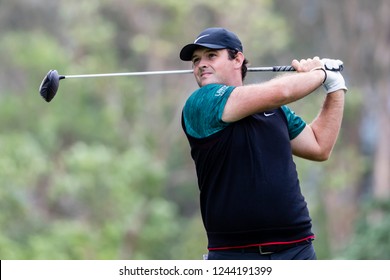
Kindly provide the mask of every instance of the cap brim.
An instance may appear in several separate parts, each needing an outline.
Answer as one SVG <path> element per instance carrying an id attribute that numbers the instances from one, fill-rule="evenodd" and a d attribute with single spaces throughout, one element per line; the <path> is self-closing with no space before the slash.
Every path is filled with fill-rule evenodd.
<path id="1" fill-rule="evenodd" d="M 189 44 L 185 46 L 184 46 L 181 51 L 180 54 L 180 59 L 184 61 L 191 61 L 192 59 L 193 54 L 196 49 L 204 47 L 204 48 L 215 49 L 222 49 L 226 48 L 225 46 L 213 44 Z"/>

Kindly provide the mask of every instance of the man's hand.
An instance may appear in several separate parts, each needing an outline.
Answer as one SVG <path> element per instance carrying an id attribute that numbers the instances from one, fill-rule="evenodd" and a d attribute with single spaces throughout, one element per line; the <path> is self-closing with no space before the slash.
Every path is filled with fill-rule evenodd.
<path id="1" fill-rule="evenodd" d="M 303 59 L 302 59 L 299 61 L 295 59 L 293 60 L 291 65 L 292 65 L 297 72 L 309 72 L 313 70 L 314 69 L 324 67 L 324 64 L 317 56 L 313 58 Z"/>
<path id="2" fill-rule="evenodd" d="M 324 68 L 326 71 L 326 78 L 324 81 L 323 86 L 325 90 L 327 93 L 331 93 L 341 89 L 347 91 L 347 87 L 346 87 L 344 79 L 340 72 L 343 70 L 343 63 L 341 60 L 337 60 L 325 58 L 320 61 L 324 64 Z"/>
<path id="3" fill-rule="evenodd" d="M 343 62 L 340 60 L 325 58 L 324 58 L 320 60 L 317 56 L 313 58 L 312 58 L 298 60 L 293 60 L 292 65 L 297 72 L 308 72 L 313 70 L 317 68 L 322 68 L 326 70 L 337 71 L 342 71 L 343 69 Z"/>
<path id="4" fill-rule="evenodd" d="M 300 60 L 301 61 L 295 60 L 292 61 L 292 65 L 296 70 L 298 72 L 309 72 L 315 70 L 323 70 L 326 75 L 323 84 L 324 90 L 325 88 L 326 93 L 331 93 L 341 89 L 347 91 L 347 87 L 346 87 L 344 79 L 340 72 L 343 68 L 343 63 L 341 60 L 337 60 L 325 58 L 320 60 L 319 57 L 314 57 L 313 59 L 309 58 Z"/>
<path id="5" fill-rule="evenodd" d="M 334 71 L 326 70 L 327 77 L 324 82 L 323 85 L 323 86 L 327 94 L 343 89 L 346 93 L 347 89 L 347 86 L 346 88 L 345 82 L 343 77 L 339 71 Z"/>
<path id="6" fill-rule="evenodd" d="M 343 61 L 334 59 L 324 58 L 320 60 L 323 64 L 326 70 L 337 71 L 341 72 L 343 69 Z"/>

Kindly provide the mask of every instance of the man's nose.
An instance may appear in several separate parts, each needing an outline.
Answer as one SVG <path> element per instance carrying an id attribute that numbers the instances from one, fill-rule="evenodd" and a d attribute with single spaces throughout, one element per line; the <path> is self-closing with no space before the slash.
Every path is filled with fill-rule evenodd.
<path id="1" fill-rule="evenodd" d="M 198 66 L 199 68 L 203 68 L 207 67 L 207 60 L 203 58 L 200 58 L 200 60 Z"/>

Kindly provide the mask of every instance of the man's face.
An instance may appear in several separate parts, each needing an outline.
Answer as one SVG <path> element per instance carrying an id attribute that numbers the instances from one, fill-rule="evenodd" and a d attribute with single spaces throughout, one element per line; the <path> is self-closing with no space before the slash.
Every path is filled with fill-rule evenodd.
<path id="1" fill-rule="evenodd" d="M 210 84 L 218 84 L 235 85 L 235 69 L 236 65 L 234 60 L 230 60 L 226 49 L 218 50 L 214 50 L 205 48 L 201 48 L 194 51 L 192 59 L 192 62 L 194 73 L 195 78 L 200 88 L 201 87 Z"/>

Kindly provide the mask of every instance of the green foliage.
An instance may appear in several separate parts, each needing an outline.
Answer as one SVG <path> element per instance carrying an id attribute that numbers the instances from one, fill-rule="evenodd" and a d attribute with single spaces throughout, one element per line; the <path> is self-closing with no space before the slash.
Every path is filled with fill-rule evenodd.
<path id="1" fill-rule="evenodd" d="M 137 58 L 130 55 L 133 51 L 130 36 L 122 38 L 119 21 L 110 21 L 105 17 L 108 6 L 91 2 L 64 1 L 40 10 L 46 19 L 48 13 L 56 14 L 57 32 L 47 25 L 23 27 L 13 30 L 7 28 L 0 43 L 0 57 L 3 62 L 0 71 L 1 87 L 0 106 L 0 226 L 2 233 L 0 240 L 0 255 L 2 259 L 164 259 L 175 258 L 171 249 L 187 220 L 180 216 L 178 205 L 166 196 L 165 186 L 169 180 L 168 159 L 159 153 L 160 145 L 157 140 L 172 120 L 172 103 L 156 97 L 155 106 L 151 100 L 146 79 L 126 79 L 122 78 L 87 80 L 62 80 L 56 98 L 49 104 L 45 104 L 38 94 L 39 83 L 49 69 L 57 69 L 61 73 L 86 73 L 118 71 L 122 68 L 128 70 L 144 67 L 132 62 L 130 67 L 123 62 L 127 59 L 137 62 Z M 123 39 L 128 40 L 125 53 L 130 56 L 124 60 L 116 44 Z M 10 11 L 23 13 L 24 5 L 8 6 Z M 147 50 L 151 45 L 137 45 L 136 55 Z M 153 119 L 148 118 L 150 106 L 157 108 Z M 168 143 L 166 154 L 174 143 Z M 167 107 L 158 109 L 158 103 Z M 154 90 L 165 91 L 163 86 Z M 8 8 L 0 4 L 2 11 Z M 154 121 L 158 126 L 154 130 Z"/>
<path id="2" fill-rule="evenodd" d="M 242 2 L 234 0 L 203 0 L 182 2 L 178 0 L 94 1 L 32 1 L 16 0 L 8 3 L 0 2 L 0 196 L 0 259 L 200 259 L 206 250 L 207 243 L 199 212 L 197 187 L 194 166 L 189 154 L 189 148 L 180 126 L 181 108 L 188 95 L 196 86 L 192 76 L 130 77 L 61 80 L 57 96 L 47 105 L 38 94 L 38 86 L 49 69 L 57 69 L 60 74 L 78 74 L 156 70 L 185 69 L 191 66 L 178 60 L 178 53 L 182 45 L 192 41 L 202 29 L 212 26 L 224 26 L 238 33 L 244 45 L 244 51 L 252 66 L 287 64 L 299 52 L 310 53 L 328 47 L 327 41 L 314 39 L 325 32 L 321 24 L 316 25 L 316 34 L 303 34 L 307 43 L 303 44 L 298 16 L 292 23 L 292 14 L 301 4 L 266 0 L 253 0 Z M 307 197 L 315 226 L 322 234 L 315 246 L 325 248 L 331 241 L 327 234 L 329 216 L 324 198 L 327 191 L 340 191 L 360 187 L 359 182 L 371 169 L 369 157 L 360 154 L 358 137 L 361 112 L 366 101 L 361 89 L 349 85 L 344 123 L 340 139 L 329 163 L 319 165 L 297 160 L 304 193 Z M 366 215 L 362 215 L 351 251 L 342 256 L 348 258 L 387 258 L 384 245 L 375 255 L 363 253 L 390 241 L 385 237 L 390 223 L 384 218 L 378 223 L 371 223 Z M 323 99 L 314 94 L 295 104 L 295 111 L 309 122 L 317 113 Z M 248 75 L 247 82 L 257 82 L 269 78 L 266 74 Z M 333 251 L 319 252 L 323 258 L 332 258 Z"/>
<path id="3" fill-rule="evenodd" d="M 366 204 L 358 221 L 356 227 L 356 232 L 344 252 L 340 253 L 340 258 L 366 260 L 386 260 L 390 259 L 390 202 L 387 200 L 372 200 Z"/>

